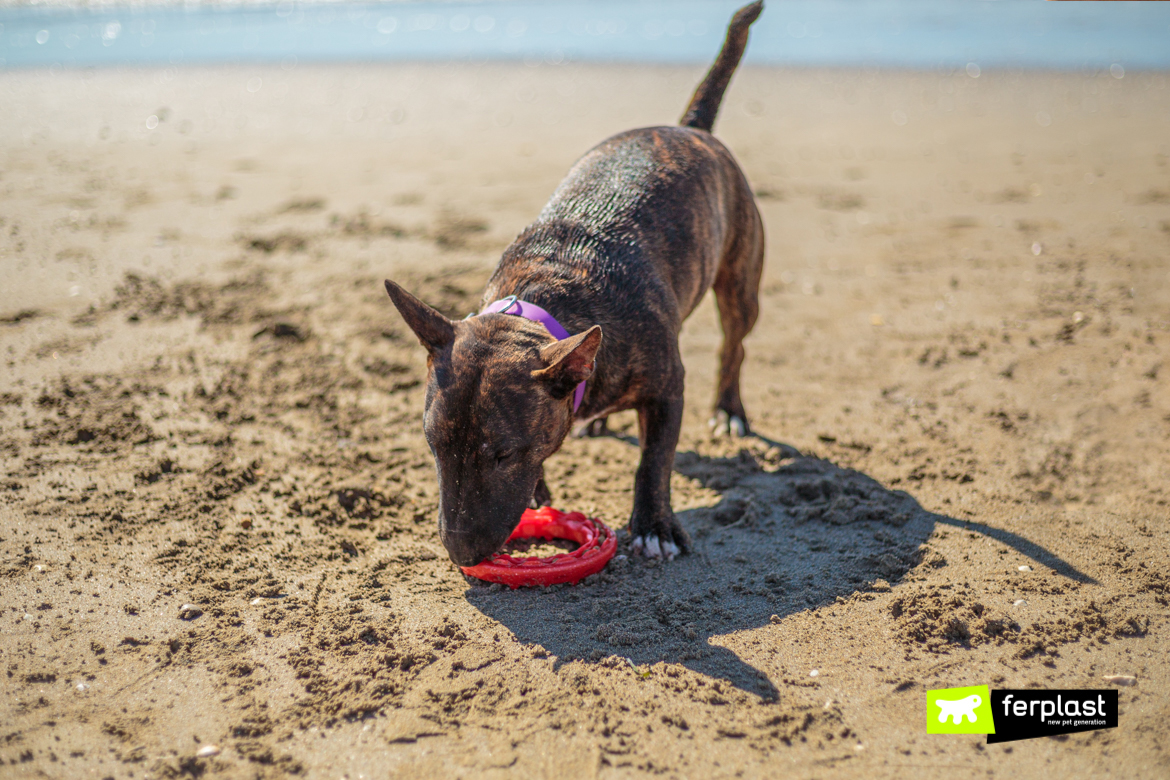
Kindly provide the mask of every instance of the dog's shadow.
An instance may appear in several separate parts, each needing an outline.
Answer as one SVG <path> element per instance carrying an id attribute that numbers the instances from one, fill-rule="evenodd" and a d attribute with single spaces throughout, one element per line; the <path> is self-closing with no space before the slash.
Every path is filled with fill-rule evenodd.
<path id="1" fill-rule="evenodd" d="M 927 512 L 906 492 L 888 490 L 867 475 L 815 458 L 785 458 L 774 469 L 744 449 L 737 457 L 714 458 L 683 451 L 676 456 L 676 471 L 722 494 L 715 506 L 677 512 L 693 539 L 693 553 L 661 565 L 628 555 L 629 536 L 623 533 L 619 553 L 603 572 L 575 587 L 508 590 L 476 583 L 465 594 L 471 604 L 509 628 L 522 642 L 539 644 L 562 663 L 575 658 L 595 662 L 609 656 L 623 656 L 635 664 L 673 661 L 767 699 L 777 697 L 777 690 L 765 675 L 710 639 L 758 626 L 860 592 L 894 585 L 909 569 L 923 562 L 922 546 L 938 523 L 988 535 L 1066 576 L 1086 583 L 1091 580 L 1045 549 L 1006 531 Z M 779 444 L 787 456 L 796 452 Z"/>

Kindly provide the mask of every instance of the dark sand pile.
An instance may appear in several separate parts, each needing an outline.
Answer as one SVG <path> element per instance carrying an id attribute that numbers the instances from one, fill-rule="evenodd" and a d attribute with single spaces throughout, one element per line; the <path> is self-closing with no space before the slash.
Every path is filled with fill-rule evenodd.
<path id="1" fill-rule="evenodd" d="M 712 441 L 705 429 L 720 334 L 709 300 L 684 327 L 689 404 L 673 480 L 675 508 L 696 543 L 694 554 L 664 565 L 630 556 L 624 529 L 615 561 L 581 586 L 515 591 L 463 579 L 437 541 L 434 467 L 420 431 L 425 357 L 387 301 L 380 281 L 389 275 L 454 317 L 471 312 L 497 255 L 539 208 L 573 158 L 611 132 L 675 118 L 700 69 L 391 67 L 0 74 L 6 116 L 0 122 L 0 650 L 0 777 L 120 777 L 616 776 L 938 777 L 940 767 L 961 775 L 1160 777 L 1167 774 L 1170 494 L 1170 79 L 1162 75 L 880 74 L 747 70 L 736 77 L 718 129 L 756 186 L 770 241 L 760 322 L 747 344 L 744 397 L 759 438 Z M 992 747 L 980 737 L 926 737 L 926 688 L 961 686 L 1093 688 L 1115 673 L 1138 677 L 1122 691 L 1119 729 Z M 638 454 L 632 415 L 611 419 L 616 437 L 571 441 L 547 466 L 555 503 L 625 526 Z"/>

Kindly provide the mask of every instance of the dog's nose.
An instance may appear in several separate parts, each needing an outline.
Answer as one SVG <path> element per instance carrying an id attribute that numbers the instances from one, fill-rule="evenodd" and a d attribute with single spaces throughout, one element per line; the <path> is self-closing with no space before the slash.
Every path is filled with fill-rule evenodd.
<path id="1" fill-rule="evenodd" d="M 474 535 L 455 531 L 446 531 L 440 534 L 442 542 L 448 553 L 450 558 L 458 566 L 473 566 L 480 563 L 495 550 L 487 550 L 483 540 L 478 538 Z"/>
<path id="2" fill-rule="evenodd" d="M 450 558 L 457 566 L 473 566 L 483 561 L 486 556 L 480 555 L 474 548 L 458 546 L 448 544 L 446 546 Z"/>

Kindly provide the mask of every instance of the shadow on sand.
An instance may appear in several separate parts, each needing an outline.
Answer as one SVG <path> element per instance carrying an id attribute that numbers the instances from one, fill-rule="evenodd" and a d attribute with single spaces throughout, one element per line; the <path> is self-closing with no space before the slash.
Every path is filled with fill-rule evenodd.
<path id="1" fill-rule="evenodd" d="M 789 457 L 770 465 L 743 449 L 735 458 L 711 458 L 684 451 L 677 454 L 675 470 L 722 494 L 717 505 L 677 513 L 693 540 L 693 553 L 662 565 L 628 555 L 629 534 L 620 533 L 619 553 L 606 569 L 578 586 L 510 591 L 478 583 L 465 592 L 469 603 L 509 628 L 521 641 L 538 644 L 563 662 L 573 659 L 598 660 L 611 655 L 624 656 L 636 664 L 672 661 L 765 698 L 776 698 L 777 690 L 764 674 L 709 639 L 760 625 L 873 588 L 878 579 L 894 584 L 912 567 L 924 562 L 921 546 L 939 523 L 988 536 L 1080 583 L 1092 580 L 1044 548 L 1008 532 L 926 511 L 906 492 L 888 490 L 867 475 L 814 458 Z M 790 457 L 796 450 L 764 440 Z"/>

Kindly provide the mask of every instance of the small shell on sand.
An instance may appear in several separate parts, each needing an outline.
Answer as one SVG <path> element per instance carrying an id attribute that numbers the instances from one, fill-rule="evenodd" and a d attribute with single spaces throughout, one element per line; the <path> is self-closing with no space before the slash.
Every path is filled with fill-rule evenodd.
<path id="1" fill-rule="evenodd" d="M 1120 686 L 1133 686 L 1137 684 L 1137 677 L 1130 675 L 1107 675 L 1102 678 L 1108 683 Z"/>
<path id="2" fill-rule="evenodd" d="M 184 620 L 192 620 L 202 615 L 203 613 L 202 609 L 192 604 L 185 604 L 179 608 L 179 617 Z"/>
<path id="3" fill-rule="evenodd" d="M 1032 571 L 1032 567 L 1025 565 L 1020 565 L 1017 569 L 1021 572 L 1028 572 Z"/>
<path id="4" fill-rule="evenodd" d="M 220 754 L 220 748 L 216 745 L 212 744 L 208 744 L 199 749 L 196 753 L 196 757 L 201 758 L 207 758 L 216 756 Z"/>

